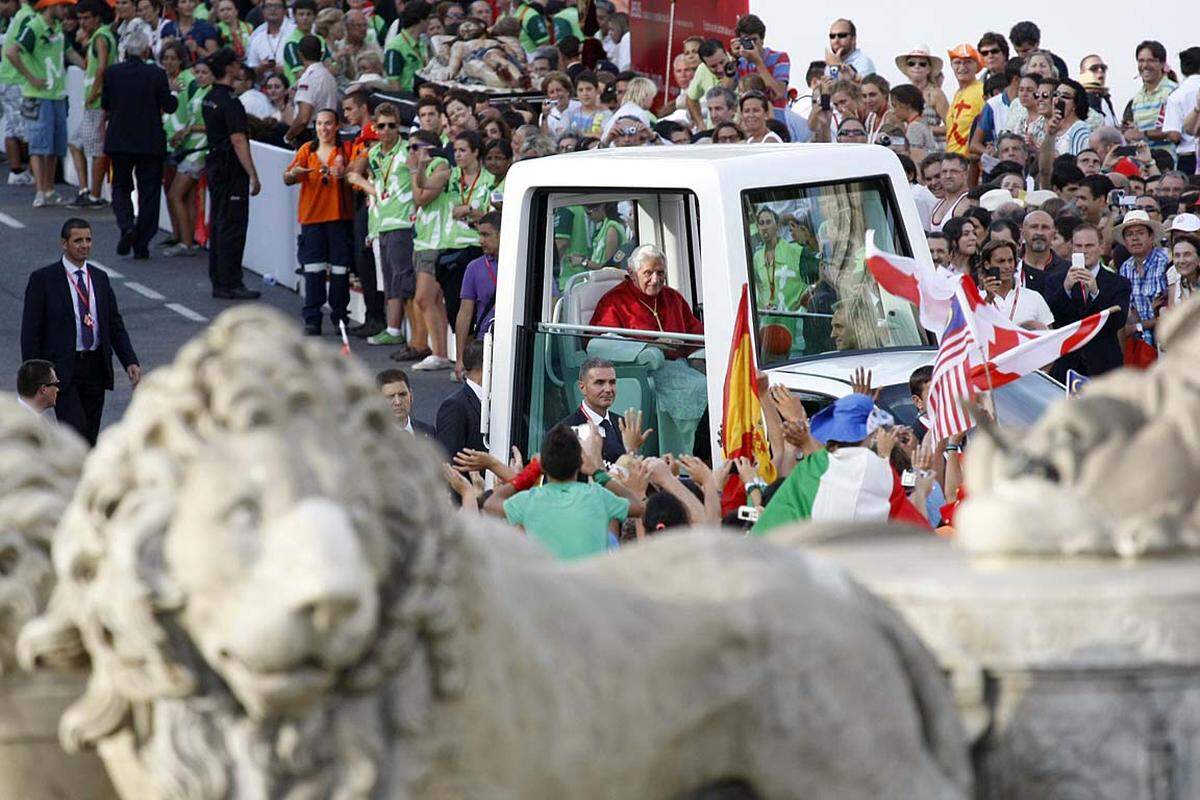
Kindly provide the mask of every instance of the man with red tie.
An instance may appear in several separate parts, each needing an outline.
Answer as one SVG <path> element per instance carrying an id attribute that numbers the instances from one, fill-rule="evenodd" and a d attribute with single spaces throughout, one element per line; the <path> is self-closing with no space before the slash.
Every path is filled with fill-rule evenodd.
<path id="1" fill-rule="evenodd" d="M 141 377 L 141 369 L 117 306 L 108 276 L 104 270 L 86 261 L 92 246 L 92 233 L 88 221 L 73 217 L 64 223 L 61 232 L 62 259 L 30 274 L 25 293 L 21 332 L 22 360 L 43 359 L 53 362 L 60 384 L 55 410 L 58 420 L 72 427 L 94 446 L 99 432 L 106 390 L 112 390 L 114 383 L 112 356 L 115 352 L 135 388 Z"/>

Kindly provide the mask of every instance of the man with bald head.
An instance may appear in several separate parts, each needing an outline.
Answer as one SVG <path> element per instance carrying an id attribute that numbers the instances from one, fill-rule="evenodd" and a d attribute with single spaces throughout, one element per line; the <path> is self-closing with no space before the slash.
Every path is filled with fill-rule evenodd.
<path id="1" fill-rule="evenodd" d="M 1044 285 L 1045 275 L 1050 272 L 1069 267 L 1069 263 L 1054 252 L 1051 246 L 1055 231 L 1054 220 L 1049 213 L 1039 210 L 1032 210 L 1024 218 L 1021 230 L 1022 237 L 1022 255 L 1018 267 L 1023 286 L 1039 292 L 1045 297 L 1046 293 Z"/>

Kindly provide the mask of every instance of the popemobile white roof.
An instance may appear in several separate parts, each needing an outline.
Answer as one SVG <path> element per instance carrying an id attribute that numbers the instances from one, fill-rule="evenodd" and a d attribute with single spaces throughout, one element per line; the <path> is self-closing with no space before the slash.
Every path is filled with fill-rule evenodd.
<path id="1" fill-rule="evenodd" d="M 513 165 L 506 179 L 506 194 L 531 186 L 630 188 L 688 188 L 698 180 L 714 180 L 723 188 L 738 189 L 775 186 L 814 180 L 838 180 L 853 176 L 889 173 L 896 178 L 899 187 L 907 185 L 899 160 L 890 149 L 878 145 L 858 144 L 783 144 L 725 145 L 656 146 L 631 148 L 612 148 L 520 161 Z"/>

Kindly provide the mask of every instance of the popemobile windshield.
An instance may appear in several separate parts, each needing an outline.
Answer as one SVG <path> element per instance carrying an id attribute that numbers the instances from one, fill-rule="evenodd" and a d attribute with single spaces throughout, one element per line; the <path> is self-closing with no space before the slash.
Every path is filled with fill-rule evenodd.
<path id="1" fill-rule="evenodd" d="M 613 362 L 618 380 L 614 413 L 637 407 L 654 432 L 641 454 L 690 453 L 720 457 L 718 440 L 726 366 L 742 286 L 749 284 L 754 348 L 760 371 L 818 405 L 850 390 L 823 366 L 876 368 L 878 386 L 907 383 L 890 365 L 898 354 L 904 371 L 933 360 L 932 339 L 919 327 L 913 306 L 882 291 L 863 264 L 864 235 L 871 229 L 880 250 L 929 260 L 915 204 L 899 160 L 887 147 L 844 144 L 654 147 L 594 151 L 519 162 L 508 173 L 504 198 L 495 322 L 486 356 L 483 424 L 490 452 L 505 460 L 514 444 L 529 458 L 548 429 L 580 408 L 579 367 L 591 357 Z"/>

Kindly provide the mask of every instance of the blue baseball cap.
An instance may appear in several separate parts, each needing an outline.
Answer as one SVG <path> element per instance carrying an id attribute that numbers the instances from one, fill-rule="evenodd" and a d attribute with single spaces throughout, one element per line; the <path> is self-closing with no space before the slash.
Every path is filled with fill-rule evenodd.
<path id="1" fill-rule="evenodd" d="M 832 440 L 841 442 L 856 443 L 866 439 L 869 434 L 868 421 L 875 407 L 872 399 L 864 394 L 854 393 L 845 396 L 823 409 L 811 418 L 810 429 L 812 436 L 822 443 Z"/>

